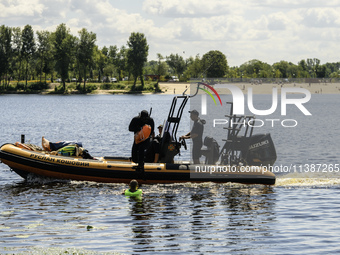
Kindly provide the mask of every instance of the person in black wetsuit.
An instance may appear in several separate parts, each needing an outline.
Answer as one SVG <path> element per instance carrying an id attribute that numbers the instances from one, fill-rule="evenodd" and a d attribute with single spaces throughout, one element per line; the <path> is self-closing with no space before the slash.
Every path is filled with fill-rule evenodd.
<path id="1" fill-rule="evenodd" d="M 161 138 L 163 127 L 163 125 L 159 125 L 158 128 L 159 133 L 156 137 L 155 135 L 155 139 L 159 141 L 160 142 L 161 142 Z"/>
<path id="2" fill-rule="evenodd" d="M 153 133 L 152 136 L 150 139 L 150 143 L 145 155 L 145 162 L 154 163 L 158 163 L 160 155 L 161 143 L 161 137 L 163 126 L 164 125 L 159 125 L 158 127 L 159 133 L 156 137 Z"/>
<path id="3" fill-rule="evenodd" d="M 153 134 L 154 130 L 154 120 L 150 117 L 148 112 L 146 110 L 142 110 L 140 114 L 132 119 L 129 125 L 129 131 L 134 132 L 134 135 L 135 134 L 141 130 L 144 125 L 150 125 L 151 129 L 151 134 Z M 148 148 L 150 141 L 150 137 L 147 139 L 137 144 L 134 142 L 132 148 L 132 161 L 136 163 L 138 163 L 139 167 L 143 167 L 145 159 L 144 158 L 145 154 L 145 150 Z"/>
<path id="4" fill-rule="evenodd" d="M 199 158 L 200 158 L 202 154 L 201 150 L 203 143 L 202 139 L 204 128 L 203 123 L 204 125 L 204 121 L 203 121 L 199 118 L 199 114 L 197 110 L 193 110 L 191 111 L 190 112 L 190 117 L 194 122 L 193 126 L 191 131 L 185 135 L 181 136 L 179 140 L 185 139 L 189 139 L 191 138 L 193 143 L 192 152 L 193 163 L 195 164 L 199 164 Z"/>

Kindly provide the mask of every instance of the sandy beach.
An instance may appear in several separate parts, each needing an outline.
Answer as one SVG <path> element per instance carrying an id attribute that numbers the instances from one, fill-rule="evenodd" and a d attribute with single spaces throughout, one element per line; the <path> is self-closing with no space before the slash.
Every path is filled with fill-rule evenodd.
<path id="1" fill-rule="evenodd" d="M 277 86 L 279 94 L 281 92 L 281 88 L 292 88 L 290 87 L 303 88 L 309 90 L 313 94 L 340 94 L 340 83 L 295 83 L 290 83 L 281 84 L 267 83 L 260 84 L 242 83 L 227 83 L 239 87 L 246 95 L 248 91 L 248 88 L 252 88 L 254 94 L 272 94 L 272 88 Z M 187 94 L 190 94 L 190 86 L 197 86 L 194 84 L 187 83 L 169 82 L 159 83 L 160 88 L 164 94 L 182 94 L 187 88 Z M 226 89 L 222 92 L 225 93 L 230 94 L 230 90 Z"/>
<path id="2" fill-rule="evenodd" d="M 249 88 L 252 88 L 254 94 L 272 94 L 273 87 L 277 87 L 279 95 L 281 92 L 281 88 L 303 88 L 309 90 L 313 94 L 340 94 L 340 83 L 293 83 L 276 84 L 272 83 L 254 84 L 244 82 L 244 83 L 238 82 L 240 83 L 227 83 L 238 87 L 244 92 L 242 93 L 247 94 Z M 160 82 L 159 86 L 162 91 L 160 94 L 182 94 L 186 90 L 186 94 L 190 94 L 190 89 L 195 88 L 197 83 L 166 82 Z M 97 90 L 93 92 L 96 94 L 116 94 L 125 93 L 125 90 Z M 50 83 L 48 89 L 41 94 L 45 94 L 49 92 L 54 91 L 54 87 L 60 83 Z M 231 92 L 227 89 L 217 90 L 225 94 L 230 94 Z"/>

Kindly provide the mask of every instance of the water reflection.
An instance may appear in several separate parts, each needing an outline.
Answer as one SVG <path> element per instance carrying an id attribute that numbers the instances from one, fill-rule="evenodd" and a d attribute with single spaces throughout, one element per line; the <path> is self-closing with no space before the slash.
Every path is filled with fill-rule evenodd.
<path id="1" fill-rule="evenodd" d="M 275 211 L 277 194 L 272 187 L 219 184 L 189 184 L 157 185 L 143 185 L 144 195 L 140 198 L 127 198 L 121 194 L 125 185 L 78 182 L 60 183 L 43 180 L 39 183 L 21 183 L 1 187 L 1 207 L 2 213 L 0 217 L 4 223 L 0 226 L 0 230 L 6 245 L 14 245 L 16 239 L 21 238 L 25 246 L 33 246 L 37 244 L 49 245 L 66 242 L 89 248 L 99 246 L 102 252 L 115 250 L 130 251 L 134 254 L 161 252 L 178 253 L 180 254 L 194 252 L 205 254 L 212 252 L 217 253 L 220 249 L 226 252 L 247 252 L 258 248 L 264 237 L 272 238 L 275 234 L 276 215 Z M 109 240 L 107 244 L 101 244 L 103 239 Z M 94 227 L 87 232 L 87 226 Z"/>
<path id="2" fill-rule="evenodd" d="M 131 214 L 133 222 L 131 228 L 132 233 L 133 231 L 133 236 L 131 240 L 135 244 L 133 248 L 134 252 L 141 252 L 153 250 L 154 247 L 151 244 L 153 243 L 152 238 L 153 227 L 150 223 L 153 217 L 152 213 L 152 209 L 149 202 L 144 197 L 138 198 L 140 197 L 130 197 L 129 201 L 132 205 L 131 210 Z"/>
<path id="3" fill-rule="evenodd" d="M 303 235 L 309 233 L 308 226 L 312 226 L 319 231 L 323 231 L 318 221 L 335 224 L 334 217 L 328 216 L 329 208 L 336 208 L 334 197 L 331 193 L 338 193 L 336 189 L 325 193 L 323 189 L 301 189 L 298 195 L 308 199 L 304 207 L 313 205 L 313 199 L 324 206 L 310 212 L 295 205 L 301 201 L 296 195 L 296 191 L 289 189 L 261 186 L 251 186 L 207 183 L 199 184 L 143 185 L 144 196 L 140 199 L 127 198 L 121 194 L 126 185 L 77 182 L 69 183 L 55 183 L 31 184 L 23 183 L 1 186 L 0 215 L 0 247 L 28 247 L 42 246 L 47 248 L 51 246 L 81 247 L 90 250 L 96 250 L 100 253 L 117 251 L 127 254 L 150 254 L 161 253 L 176 254 L 192 253 L 205 254 L 212 253 L 221 254 L 232 253 L 236 254 L 253 253 L 257 254 L 272 253 L 279 254 L 279 247 L 285 245 L 288 253 L 293 253 L 293 249 L 312 238 L 315 242 L 320 237 L 317 233 L 312 236 Z M 329 228 L 328 240 L 335 245 L 337 228 Z M 323 250 L 331 250 L 330 246 L 323 244 Z M 88 230 L 87 226 L 93 227 Z"/>
<path id="4" fill-rule="evenodd" d="M 132 221 L 131 230 L 134 237 L 130 239 L 134 244 L 133 249 L 135 253 L 162 251 L 166 250 L 186 252 L 216 252 L 216 246 L 233 251 L 246 243 L 250 250 L 257 246 L 257 241 L 266 236 L 273 236 L 272 224 L 275 220 L 275 209 L 276 195 L 271 187 L 244 187 L 230 188 L 225 185 L 210 185 L 206 187 L 201 185 L 192 185 L 188 187 L 177 185 L 175 193 L 168 189 L 162 190 L 159 184 L 160 193 L 154 193 L 153 187 L 150 192 L 146 188 L 142 199 L 129 198 L 131 209 L 130 213 Z"/>

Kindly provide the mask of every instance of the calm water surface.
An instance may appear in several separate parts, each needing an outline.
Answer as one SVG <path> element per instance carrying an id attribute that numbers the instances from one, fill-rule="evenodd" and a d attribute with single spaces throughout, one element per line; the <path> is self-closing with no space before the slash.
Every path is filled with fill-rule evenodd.
<path id="1" fill-rule="evenodd" d="M 55 182 L 49 179 L 33 178 L 26 183 L 5 165 L 0 163 L 0 254 L 58 254 L 69 252 L 91 254 L 210 254 L 335 254 L 340 252 L 340 228 L 338 222 L 340 214 L 340 182 L 338 178 L 329 178 L 315 173 L 311 175 L 292 173 L 284 176 L 280 173 L 276 185 L 271 187 L 259 185 L 219 184 L 207 183 L 199 184 L 143 185 L 143 199 L 136 200 L 120 195 L 126 186 L 122 184 L 107 184 L 83 182 Z M 120 95 L 66 96 L 12 95 L 0 97 L 0 144 L 19 141 L 21 133 L 32 143 L 40 145 L 42 134 L 51 141 L 66 140 L 79 140 L 95 156 L 109 155 L 129 156 L 132 143 L 132 135 L 127 128 L 130 121 L 141 109 L 151 109 L 156 126 L 165 120 L 173 97 L 165 95 L 146 95 L 142 96 Z M 340 130 L 338 123 L 340 103 L 339 95 L 313 95 L 308 108 L 314 116 L 306 117 L 292 111 L 290 118 L 296 118 L 299 122 L 298 128 L 271 127 L 267 125 L 255 131 L 255 133 L 271 132 L 278 154 L 277 165 L 321 163 L 319 164 L 340 164 L 339 155 Z M 184 117 L 178 134 L 184 134 L 190 130 L 190 120 Z M 267 96 L 258 95 L 259 107 L 267 107 L 270 102 Z M 183 152 L 178 159 L 189 159 L 189 152 Z M 184 116 L 189 117 L 185 110 Z"/>

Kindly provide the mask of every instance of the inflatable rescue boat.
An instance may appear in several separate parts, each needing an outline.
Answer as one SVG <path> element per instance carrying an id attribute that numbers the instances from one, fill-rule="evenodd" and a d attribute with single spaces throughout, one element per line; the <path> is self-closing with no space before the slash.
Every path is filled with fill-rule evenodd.
<path id="1" fill-rule="evenodd" d="M 19 147 L 14 144 L 5 144 L 1 146 L 0 153 L 1 162 L 9 166 L 12 170 L 25 179 L 31 174 L 59 179 L 100 182 L 107 183 L 129 183 L 132 179 L 136 179 L 141 183 L 147 184 L 158 183 L 200 182 L 234 182 L 248 184 L 266 184 L 270 185 L 275 184 L 275 175 L 272 173 L 260 167 L 250 167 L 242 169 L 240 166 L 236 167 L 220 167 L 205 165 L 193 165 L 188 162 L 176 163 L 145 163 L 144 167 L 144 171 L 136 171 L 137 164 L 132 162 L 127 158 L 113 158 L 104 157 L 93 159 L 85 159 L 76 157 L 52 155 L 45 152 L 34 151 Z"/>
<path id="2" fill-rule="evenodd" d="M 159 163 L 146 163 L 138 165 L 129 158 L 117 157 L 97 157 L 93 159 L 76 156 L 53 155 L 47 151 L 35 149 L 20 143 L 2 145 L 0 149 L 0 159 L 2 163 L 6 164 L 15 172 L 24 178 L 32 174 L 59 179 L 113 183 L 129 183 L 131 179 L 136 179 L 141 183 L 167 183 L 190 182 L 232 182 L 250 184 L 264 184 L 271 185 L 275 184 L 275 175 L 269 171 L 276 160 L 276 152 L 270 134 L 259 134 L 253 135 L 253 122 L 255 117 L 238 115 L 233 114 L 233 105 L 229 101 L 225 104 L 230 107 L 229 118 L 225 143 L 221 148 L 213 137 L 205 136 L 204 141 L 204 147 L 201 151 L 205 158 L 205 162 L 201 164 L 193 164 L 189 162 L 175 162 L 175 156 L 180 153 L 180 148 L 188 149 L 184 140 L 178 141 L 177 132 L 184 108 L 189 99 L 195 96 L 201 86 L 211 88 L 208 84 L 198 82 L 196 94 L 190 95 L 174 96 L 171 107 L 162 132 L 159 150 Z M 139 139 L 143 140 L 150 135 L 149 128 L 146 128 L 148 135 L 143 134 Z"/>

